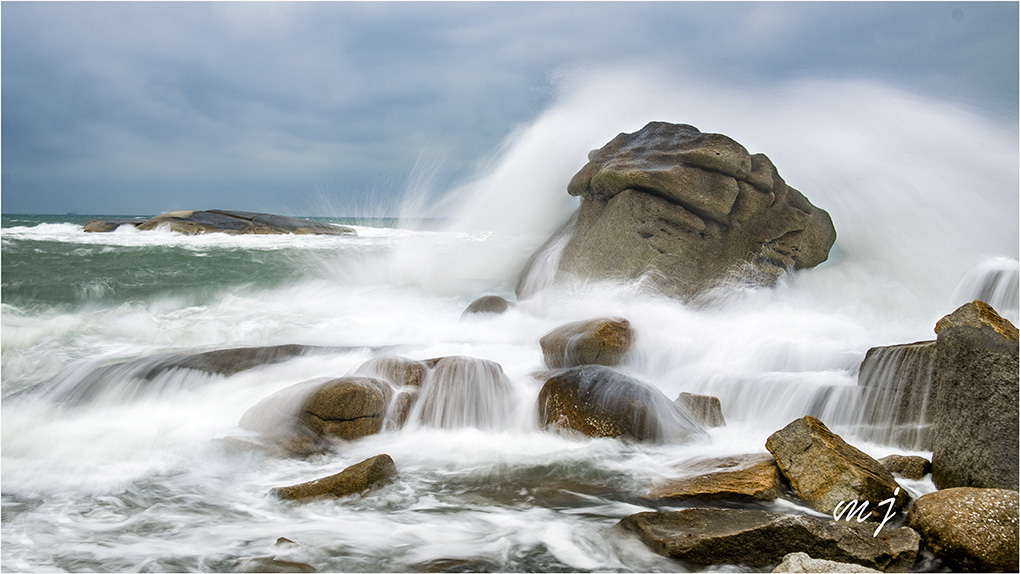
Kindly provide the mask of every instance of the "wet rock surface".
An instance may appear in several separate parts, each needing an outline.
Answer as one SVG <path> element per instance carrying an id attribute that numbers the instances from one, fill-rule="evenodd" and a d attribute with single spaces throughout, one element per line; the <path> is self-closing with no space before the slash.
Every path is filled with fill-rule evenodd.
<path id="1" fill-rule="evenodd" d="M 543 336 L 539 341 L 546 365 L 552 369 L 567 368 L 585 365 L 594 365 L 615 366 L 621 364 L 633 341 L 633 332 L 628 321 L 622 318 L 599 318 L 566 324 L 556 328 Z"/>
<path id="2" fill-rule="evenodd" d="M 646 494 L 646 498 L 660 501 L 699 500 L 729 500 L 746 502 L 777 499 L 782 495 L 782 485 L 779 469 L 773 457 L 767 454 L 717 459 L 719 470 L 703 474 L 663 481 L 658 483 Z"/>
<path id="3" fill-rule="evenodd" d="M 539 422 L 547 428 L 575 431 L 591 437 L 619 437 L 642 441 L 660 442 L 693 440 L 704 435 L 703 427 L 682 407 L 671 401 L 656 388 L 607 367 L 590 365 L 563 371 L 545 381 L 538 398 Z"/>
<path id="4" fill-rule="evenodd" d="M 346 468 L 339 473 L 301 484 L 273 489 L 270 494 L 283 499 L 293 500 L 324 496 L 341 497 L 361 493 L 382 482 L 396 476 L 397 470 L 395 463 L 389 455 L 381 454 Z"/>
<path id="5" fill-rule="evenodd" d="M 873 524 L 839 523 L 810 517 L 771 513 L 767 511 L 708 508 L 691 508 L 678 511 L 638 513 L 624 518 L 615 528 L 633 533 L 653 551 L 667 557 L 697 564 L 741 564 L 759 568 L 777 564 L 787 555 L 794 552 L 805 552 L 815 558 L 858 564 L 885 571 L 908 571 L 914 564 L 920 541 L 918 534 L 909 528 L 883 529 L 876 538 Z"/>
<path id="6" fill-rule="evenodd" d="M 942 490 L 922 496 L 915 501 L 908 514 L 906 524 L 920 534 L 926 546 L 949 567 L 955 570 L 970 572 L 1016 572 L 1018 568 L 1018 535 L 1020 508 L 1018 501 L 1020 492 L 1013 490 L 960 487 Z"/>
<path id="7" fill-rule="evenodd" d="M 571 236 L 559 261 L 559 273 L 585 278 L 646 278 L 663 292 L 688 298 L 733 277 L 768 285 L 787 269 L 811 268 L 826 260 L 836 235 L 829 214 L 813 205 L 799 192 L 786 184 L 765 154 L 752 155 L 737 142 L 721 134 L 703 133 L 691 125 L 653 122 L 636 132 L 621 134 L 601 148 L 590 153 L 588 162 L 570 181 L 567 192 L 582 199 Z"/>
<path id="8" fill-rule="evenodd" d="M 514 307 L 514 303 L 502 297 L 494 295 L 487 295 L 474 300 L 462 313 L 462 318 L 472 315 L 479 314 L 501 314 Z"/>
<path id="9" fill-rule="evenodd" d="M 722 412 L 720 399 L 713 396 L 681 392 L 675 401 L 686 408 L 694 417 L 694 418 L 707 427 L 714 427 L 725 426 L 726 422 Z"/>
<path id="10" fill-rule="evenodd" d="M 816 573 L 820 574 L 831 573 L 855 573 L 862 574 L 878 573 L 882 571 L 859 565 L 811 558 L 807 553 L 801 552 L 786 555 L 782 562 L 771 571 L 775 573 Z"/>
<path id="11" fill-rule="evenodd" d="M 931 471 L 931 462 L 924 457 L 916 456 L 897 455 L 893 454 L 877 460 L 892 473 L 901 475 L 905 478 L 915 480 L 921 479 Z"/>

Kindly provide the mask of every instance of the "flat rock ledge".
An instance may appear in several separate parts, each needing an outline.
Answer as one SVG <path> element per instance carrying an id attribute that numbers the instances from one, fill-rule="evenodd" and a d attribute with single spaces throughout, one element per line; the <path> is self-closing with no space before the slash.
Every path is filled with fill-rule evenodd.
<path id="1" fill-rule="evenodd" d="M 805 552 L 819 559 L 856 564 L 889 572 L 906 572 L 914 565 L 921 537 L 910 528 L 885 528 L 874 537 L 875 524 L 840 523 L 804 516 L 780 514 L 757 510 L 691 508 L 672 512 L 643 512 L 626 517 L 614 528 L 633 533 L 652 550 L 666 557 L 701 565 L 724 564 L 743 564 L 758 568 L 776 565 L 787 555 L 796 552 Z"/>
<path id="2" fill-rule="evenodd" d="M 772 500 L 782 496 L 782 486 L 779 469 L 774 459 L 768 455 L 749 456 L 738 462 L 734 460 L 734 466 L 729 469 L 688 477 L 666 480 L 656 484 L 645 496 L 645 498 L 662 501 L 671 501 L 691 499 L 706 501 L 712 500 L 753 501 Z"/>
<path id="3" fill-rule="evenodd" d="M 271 494 L 283 499 L 293 500 L 324 496 L 342 497 L 361 493 L 382 482 L 396 476 L 397 470 L 394 462 L 388 454 L 381 454 L 351 466 L 336 474 L 311 481 L 291 486 L 272 489 Z"/>
<path id="4" fill-rule="evenodd" d="M 279 215 L 240 211 L 216 210 L 178 211 L 161 214 L 149 219 L 92 219 L 84 225 L 84 232 L 111 232 L 124 225 L 129 225 L 141 230 L 165 229 L 186 234 L 198 234 L 205 233 L 250 234 L 349 235 L 357 234 L 353 228 L 304 219 Z"/>

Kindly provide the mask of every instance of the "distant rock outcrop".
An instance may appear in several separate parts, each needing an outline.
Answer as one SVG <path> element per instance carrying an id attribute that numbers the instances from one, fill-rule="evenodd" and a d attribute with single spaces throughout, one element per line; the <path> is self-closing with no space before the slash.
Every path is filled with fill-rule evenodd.
<path id="1" fill-rule="evenodd" d="M 784 182 L 770 160 L 763 154 L 750 155 L 745 148 L 725 135 L 705 133 L 690 125 L 653 122 L 633 134 L 621 134 L 600 149 L 590 152 L 589 161 L 569 182 L 568 193 L 582 198 L 571 235 L 558 262 L 558 273 L 585 278 L 648 278 L 656 287 L 669 294 L 688 298 L 731 278 L 769 285 L 785 270 L 811 268 L 826 260 L 836 235 L 829 215 Z M 528 269 L 524 270 L 521 285 L 527 284 Z"/>
<path id="2" fill-rule="evenodd" d="M 186 234 L 195 234 L 216 232 L 231 234 L 297 234 L 348 235 L 357 233 L 352 228 L 287 216 L 240 211 L 207 210 L 205 211 L 179 211 L 162 214 L 147 220 L 139 219 L 98 219 L 87 222 L 84 227 L 85 232 L 106 232 L 113 231 L 122 225 L 131 225 L 141 230 L 165 229 Z"/>

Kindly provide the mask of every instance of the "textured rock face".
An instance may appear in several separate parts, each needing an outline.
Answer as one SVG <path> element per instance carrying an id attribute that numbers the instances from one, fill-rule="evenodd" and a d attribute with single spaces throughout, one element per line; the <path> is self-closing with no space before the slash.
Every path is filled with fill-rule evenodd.
<path id="1" fill-rule="evenodd" d="M 974 300 L 939 321 L 936 327 L 937 336 L 936 393 L 935 415 L 938 422 L 934 440 L 932 467 L 933 482 L 939 489 L 963 486 L 1017 490 L 1020 477 L 1020 453 L 1018 418 L 1018 377 L 1018 351 L 1020 346 L 1017 328 L 984 303 Z"/>
<path id="2" fill-rule="evenodd" d="M 560 272 L 587 278 L 635 278 L 646 275 L 662 290 L 682 297 L 692 296 L 724 280 L 735 277 L 770 284 L 785 268 L 806 269 L 825 261 L 836 236 L 828 213 L 813 206 L 801 193 L 786 185 L 766 155 L 750 155 L 744 147 L 724 135 L 703 133 L 689 125 L 652 122 L 636 133 L 619 135 L 600 149 L 589 154 L 589 163 L 571 179 L 567 192 L 582 198 L 574 230 L 558 264 Z"/>
<path id="3" fill-rule="evenodd" d="M 960 487 L 937 491 L 917 498 L 907 517 L 906 525 L 918 531 L 925 543 L 935 555 L 953 569 L 972 572 L 1016 572 L 1018 568 L 1018 518 L 1020 493 L 1013 490 Z"/>
<path id="4" fill-rule="evenodd" d="M 739 501 L 772 500 L 778 498 L 782 493 L 779 469 L 774 459 L 770 455 L 750 456 L 743 460 L 734 460 L 732 465 L 727 469 L 695 476 L 664 481 L 654 486 L 645 498 L 656 500 L 682 500 L 686 499 L 709 500 L 734 500 Z"/>
<path id="5" fill-rule="evenodd" d="M 806 416 L 794 421 L 767 439 L 766 448 L 771 452 L 796 493 L 818 511 L 831 514 L 838 504 L 853 501 L 869 501 L 869 510 L 881 515 L 883 509 L 877 504 L 895 496 L 894 508 L 902 508 L 910 499 L 903 488 L 895 495 L 898 485 L 890 472 L 876 460 L 847 443 L 816 418 Z"/>
<path id="6" fill-rule="evenodd" d="M 914 563 L 920 539 L 917 533 L 908 528 L 884 529 L 874 537 L 874 525 L 828 521 L 804 516 L 777 514 L 764 511 L 704 508 L 691 508 L 672 512 L 645 512 L 625 517 L 617 527 L 634 533 L 655 552 L 668 557 L 698 564 L 744 564 L 760 567 L 777 564 L 789 553 L 804 552 L 821 559 L 853 563 L 886 571 L 907 571 Z"/>
<path id="7" fill-rule="evenodd" d="M 858 384 L 863 387 L 863 404 L 858 410 L 859 421 L 865 438 L 878 442 L 895 444 L 905 448 L 931 450 L 933 442 L 934 410 L 936 388 L 934 382 L 936 347 L 936 341 L 924 341 L 908 344 L 869 348 L 860 368 Z"/>
<path id="8" fill-rule="evenodd" d="M 358 367 L 355 372 L 356 375 L 381 379 L 389 382 L 396 387 L 406 386 L 420 387 L 424 381 L 428 371 L 428 367 L 423 362 L 402 357 L 392 356 L 385 356 L 370 360 Z"/>
<path id="9" fill-rule="evenodd" d="M 273 489 L 272 494 L 284 499 L 299 499 L 322 496 L 341 497 L 360 493 L 385 480 L 391 478 L 397 474 L 395 463 L 389 455 L 381 454 L 351 466 L 336 474 L 301 484 Z"/>
<path id="10" fill-rule="evenodd" d="M 655 388 L 607 367 L 592 365 L 572 368 L 548 379 L 543 386 L 538 398 L 539 420 L 546 428 L 573 430 L 592 437 L 623 437 L 641 441 L 687 441 L 704 434 L 704 430 L 684 408 L 671 401 Z"/>
<path id="11" fill-rule="evenodd" d="M 206 211 L 178 211 L 158 215 L 136 226 L 141 230 L 165 229 L 187 234 L 218 232 L 233 234 L 311 234 L 340 235 L 355 234 L 354 230 L 348 227 L 336 226 L 309 220 L 277 215 L 239 211 L 210 210 Z M 96 223 L 89 231 L 107 230 L 106 227 Z"/>
<path id="12" fill-rule="evenodd" d="M 685 407 L 699 422 L 707 427 L 712 427 L 725 426 L 725 420 L 722 413 L 720 400 L 716 397 L 707 395 L 702 395 L 682 392 L 675 401 Z"/>
<path id="13" fill-rule="evenodd" d="M 829 573 L 838 573 L 861 574 L 879 573 L 882 571 L 863 566 L 826 560 L 813 559 L 805 552 L 796 552 L 785 556 L 782 562 L 772 570 L 773 574 L 780 573 L 801 573 L 805 574 L 812 573 L 824 574 Z"/>
<path id="14" fill-rule="evenodd" d="M 628 321 L 622 318 L 600 318 L 563 325 L 544 335 L 540 340 L 544 358 L 548 367 L 553 369 L 574 367 L 584 365 L 595 365 L 614 366 L 621 363 L 633 340 L 633 332 Z"/>

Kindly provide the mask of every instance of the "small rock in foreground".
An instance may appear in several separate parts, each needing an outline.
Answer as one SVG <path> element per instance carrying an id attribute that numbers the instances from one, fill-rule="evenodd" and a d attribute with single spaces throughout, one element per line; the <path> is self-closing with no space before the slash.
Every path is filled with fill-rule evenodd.
<path id="1" fill-rule="evenodd" d="M 687 499 L 752 501 L 777 499 L 782 493 L 779 469 L 774 459 L 768 455 L 751 456 L 736 468 L 695 476 L 659 482 L 645 497 L 656 500 L 680 500 Z"/>
<path id="2" fill-rule="evenodd" d="M 877 460 L 892 473 L 901 475 L 902 477 L 913 480 L 920 480 L 926 475 L 931 472 L 931 463 L 928 459 L 918 456 L 910 456 L 893 454 Z"/>
<path id="3" fill-rule="evenodd" d="M 787 555 L 779 565 L 771 571 L 775 573 L 785 573 L 816 574 L 835 573 L 862 574 L 880 573 L 882 571 L 855 564 L 843 563 L 827 560 L 814 559 L 804 552 L 795 552 Z"/>

